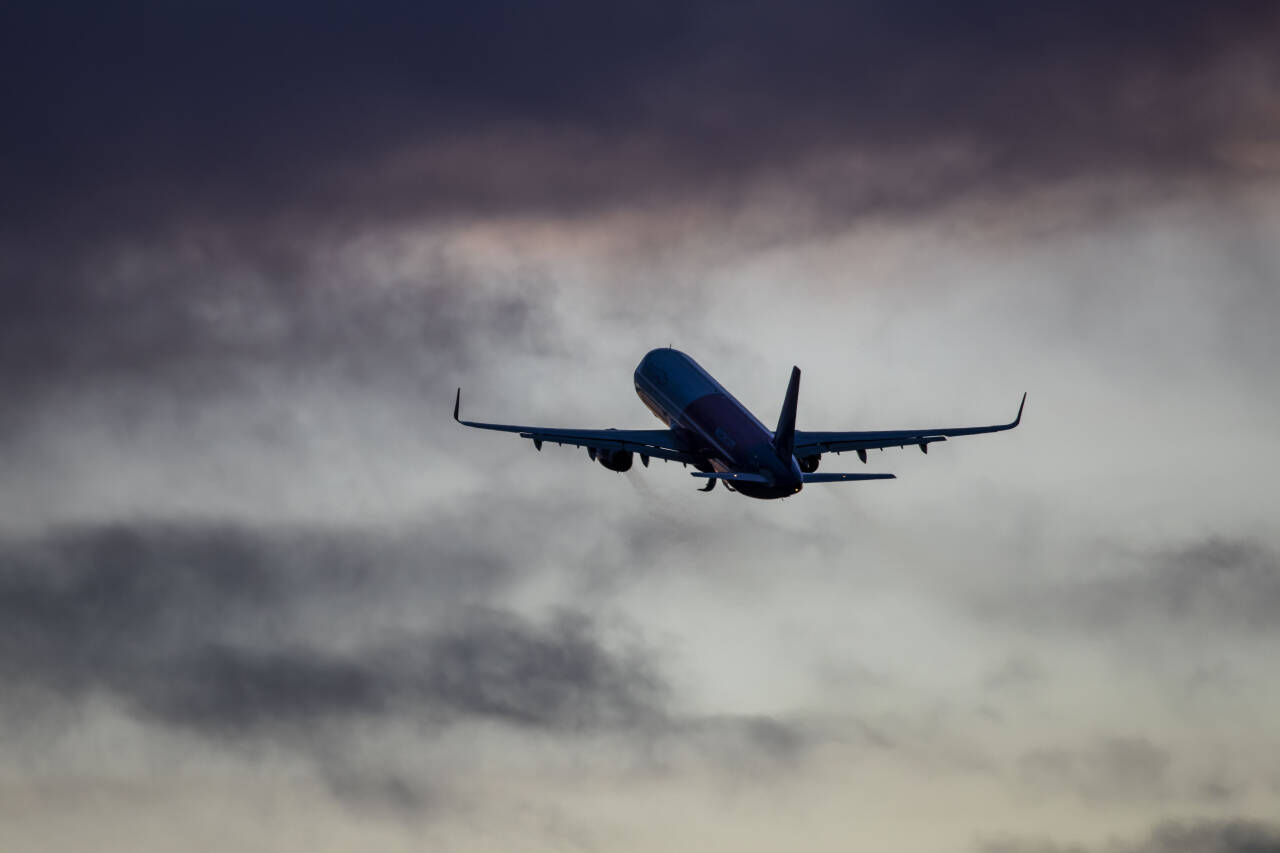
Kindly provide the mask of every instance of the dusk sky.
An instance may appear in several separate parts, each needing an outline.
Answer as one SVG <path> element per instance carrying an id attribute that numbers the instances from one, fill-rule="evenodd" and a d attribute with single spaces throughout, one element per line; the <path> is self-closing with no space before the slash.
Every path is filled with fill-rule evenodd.
<path id="1" fill-rule="evenodd" d="M 484 851 L 857 850 L 923 853 L 1278 853 L 1280 844 L 1280 4 L 1264 2 L 649 3 L 20 3 L 0 13 L 0 843 L 3 851 Z M 577 451 L 461 428 L 450 418 L 456 386 L 467 418 L 541 425 L 657 429 L 630 379 L 645 351 L 670 344 L 690 354 L 772 426 L 793 364 L 801 366 L 800 429 L 893 429 L 1007 422 L 1027 391 L 1026 417 L 1015 431 L 823 462 L 823 471 L 893 471 L 896 481 L 814 485 L 788 501 L 754 501 L 702 485 L 675 463 L 611 473 Z"/>

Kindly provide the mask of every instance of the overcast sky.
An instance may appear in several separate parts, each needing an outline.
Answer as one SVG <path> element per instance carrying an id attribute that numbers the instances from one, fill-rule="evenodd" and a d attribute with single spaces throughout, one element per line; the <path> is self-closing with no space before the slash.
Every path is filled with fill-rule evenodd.
<path id="1" fill-rule="evenodd" d="M 1266 853 L 1280 850 L 1280 451 L 1280 11 L 1273 3 L 646 3 L 18 3 L 0 23 L 0 842 L 4 850 L 879 850 L 912 853 Z M 646 350 L 671 344 L 693 356 L 768 424 L 775 420 L 792 364 L 804 369 L 798 425 L 812 430 L 929 427 L 1005 422 L 1030 392 L 1019 430 L 916 449 L 824 459 L 823 470 L 894 471 L 897 481 L 813 486 L 789 501 L 757 502 L 700 485 L 674 464 L 613 474 L 576 451 L 461 429 L 450 418 L 455 386 L 472 418 L 555 426 L 655 428 L 630 379 Z"/>

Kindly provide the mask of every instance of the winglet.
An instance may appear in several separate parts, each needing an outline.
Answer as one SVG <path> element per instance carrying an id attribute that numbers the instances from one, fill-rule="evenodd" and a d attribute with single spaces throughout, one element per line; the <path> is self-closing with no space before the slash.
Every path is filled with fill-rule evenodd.
<path id="1" fill-rule="evenodd" d="M 1010 428 L 1018 426 L 1020 422 L 1028 393 L 1024 392 L 1017 414 L 1013 422 L 1011 423 Z"/>
<path id="2" fill-rule="evenodd" d="M 460 421 L 459 415 L 460 399 L 460 388 L 459 386 L 455 399 L 455 404 L 453 412 L 453 417 L 455 421 Z"/>

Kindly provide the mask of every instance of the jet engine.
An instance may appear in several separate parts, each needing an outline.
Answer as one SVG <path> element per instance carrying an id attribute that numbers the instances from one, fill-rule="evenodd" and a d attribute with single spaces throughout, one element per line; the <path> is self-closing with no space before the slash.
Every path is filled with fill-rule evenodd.
<path id="1" fill-rule="evenodd" d="M 800 457 L 797 461 L 801 471 L 804 473 L 813 473 L 818 469 L 820 461 L 820 455 L 815 454 L 808 456 Z"/>
<path id="2" fill-rule="evenodd" d="M 634 452 L 622 450 L 613 451 L 601 449 L 596 451 L 595 458 L 604 468 L 618 472 L 626 472 L 632 468 Z"/>

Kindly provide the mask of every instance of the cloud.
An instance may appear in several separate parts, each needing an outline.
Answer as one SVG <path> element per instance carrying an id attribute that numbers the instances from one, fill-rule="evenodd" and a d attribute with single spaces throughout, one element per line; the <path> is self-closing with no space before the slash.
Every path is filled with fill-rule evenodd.
<path id="1" fill-rule="evenodd" d="M 391 3 L 374 7 L 230 4 L 204 8 L 130 5 L 112 10 L 31 4 L 11 16 L 4 45 L 9 76 L 22 82 L 8 103 L 1 161 L 8 202 L 0 218 L 6 232 L 60 234 L 63 238 L 198 230 L 283 235 L 401 218 L 583 214 L 699 200 L 734 207 L 760 182 L 787 184 L 835 215 L 936 205 L 971 192 L 1000 192 L 1078 177 L 1255 175 L 1274 130 L 1276 15 L 1270 4 L 1084 4 L 1065 9 L 977 3 L 960 13 L 943 3 L 843 4 L 815 0 L 798 6 L 624 3 L 608 8 L 567 0 L 532 8 L 490 2 L 446 10 Z M 876 180 L 894 163 L 893 180 Z"/>
<path id="2" fill-rule="evenodd" d="M 1268 545 L 1259 541 L 1218 537 L 1158 551 L 1130 552 L 1113 551 L 1100 562 L 1104 569 L 1079 578 L 1014 588 L 1006 600 L 1003 593 L 993 593 L 984 600 L 981 611 L 1038 625 L 1063 628 L 1113 631 L 1132 628 L 1177 626 L 1182 631 L 1212 630 L 1255 635 L 1269 635 L 1280 620 L 1280 556 Z"/>
<path id="3" fill-rule="evenodd" d="M 1040 749 L 1023 754 L 1019 762 L 1019 774 L 1024 782 L 1034 790 L 1050 792 L 1067 790 L 1092 803 L 1114 803 L 1118 801 L 1157 799 L 1164 793 L 1170 757 L 1168 751 L 1141 737 L 1110 737 L 1100 739 L 1084 750 Z"/>
<path id="4" fill-rule="evenodd" d="M 427 384 L 448 385 L 459 367 L 506 344 L 520 342 L 528 349 L 552 348 L 554 320 L 543 308 L 545 283 L 532 274 L 507 288 L 485 280 L 479 271 L 452 260 L 446 250 L 428 251 L 412 271 L 380 268 L 362 255 L 357 259 L 304 250 L 290 262 L 294 269 L 272 273 L 250 258 L 209 258 L 170 247 L 139 256 L 32 261 L 0 296 L 0 373 L 11 395 L 6 418 L 21 417 L 24 404 L 60 394 L 86 394 L 128 402 L 144 394 L 153 400 L 204 403 L 269 385 L 297 387 L 301 376 L 312 386 L 322 382 L 368 387 L 373 384 L 419 390 Z M 400 253 L 388 246 L 391 259 Z"/>
<path id="5" fill-rule="evenodd" d="M 456 736 L 474 739 L 486 727 L 508 733 L 522 749 L 549 737 L 590 754 L 592 743 L 608 742 L 642 766 L 708 767 L 736 778 L 800 764 L 814 744 L 830 735 L 799 720 L 752 715 L 691 713 L 668 684 L 654 651 L 580 610 L 560 605 L 541 617 L 526 615 L 498 603 L 511 569 L 482 549 L 457 550 L 434 528 L 407 533 L 354 529 L 141 521 L 69 528 L 0 541 L 0 675 L 8 686 L 0 708 L 0 726 L 21 729 L 23 743 L 82 724 L 82 715 L 104 704 L 149 730 L 227 749 L 246 760 L 274 752 L 304 760 L 334 793 L 354 806 L 411 812 L 450 800 L 449 780 L 427 760 L 406 758 L 420 749 L 448 751 Z"/>
<path id="6" fill-rule="evenodd" d="M 1138 842 L 1116 843 L 1099 848 L 1118 853 L 1273 853 L 1280 850 L 1280 825 L 1245 819 L 1224 819 L 1189 822 L 1168 821 L 1156 825 L 1146 839 Z M 1087 853 L 1092 848 L 1076 845 L 1065 845 L 1049 841 L 1034 841 L 1009 839 L 984 843 L 979 847 L 985 853 Z"/>
<path id="7" fill-rule="evenodd" d="M 1120 195 L 1146 180 L 1163 192 L 1180 180 L 1254 178 L 1272 130 L 1278 17 L 1268 4 L 1237 3 L 1206 12 L 1194 4 L 1087 4 L 1070 12 L 979 3 L 960 16 L 943 4 L 659 5 L 557 2 L 535 10 L 483 2 L 459 9 L 230 4 L 201 8 L 127 4 L 106 15 L 92 5 L 16 8 L 3 37 L 9 79 L 18 80 L 0 141 L 0 378 L 11 396 L 0 418 L 0 440 L 40 429 L 46 402 L 91 401 L 101 422 L 149 421 L 157 409 L 189 415 L 234 392 L 273 399 L 324 382 L 392 388 L 402 400 L 506 345 L 523 353 L 563 347 L 565 314 L 551 272 L 516 262 L 511 281 L 458 252 L 458 231 L 472 224 L 572 222 L 642 247 L 610 282 L 622 292 L 610 305 L 644 313 L 655 300 L 631 298 L 659 250 L 693 232 L 703 252 L 718 231 L 759 246 L 755 224 L 807 233 L 841 227 L 863 216 L 937 211 L 962 198 L 999 198 L 1062 183 L 1101 184 Z M 695 316 L 684 287 L 670 315 Z M 658 222 L 665 239 L 646 241 L 646 222 Z M 81 416 L 54 405 L 51 418 L 63 423 Z"/>
<path id="8" fill-rule="evenodd" d="M 983 688 L 996 693 L 1024 690 L 1042 683 L 1046 675 L 1041 665 L 1025 656 L 1016 655 L 1009 658 L 986 674 L 983 679 Z"/>
<path id="9" fill-rule="evenodd" d="M 104 693 L 140 716 L 209 736 L 240 738 L 289 734 L 288 740 L 328 721 L 355 718 L 413 718 L 444 726 L 458 718 L 481 717 L 516 726 L 562 731 L 637 726 L 662 716 L 663 684 L 643 656 L 605 650 L 589 618 L 566 611 L 543 625 L 503 610 L 465 604 L 466 581 L 432 565 L 448 556 L 421 554 L 420 571 L 438 574 L 434 593 L 463 606 L 450 618 L 437 607 L 432 623 L 414 629 L 377 623 L 375 594 L 343 591 L 347 573 L 379 574 L 369 563 L 387 559 L 396 547 L 325 532 L 264 533 L 232 527 L 141 525 L 61 532 L 33 542 L 5 543 L 0 559 L 0 665 L 9 684 L 45 688 L 52 704 L 81 702 L 91 693 Z M 319 597 L 328 601 L 354 598 L 370 615 L 365 631 L 347 632 L 346 648 L 327 647 L 307 608 Z M 386 571 L 378 580 L 404 593 L 403 580 Z"/>
<path id="10" fill-rule="evenodd" d="M 1257 742 L 1265 733 L 1264 652 L 1280 602 L 1275 549 L 1209 517 L 1221 538 L 1104 554 L 1061 580 L 1044 575 L 1097 532 L 1080 507 L 1126 530 L 1167 473 L 1132 441 L 1091 457 L 1120 488 L 1101 498 L 1085 487 L 1098 473 L 1048 457 L 1030 474 L 1007 450 L 1057 423 L 1069 442 L 1099 423 L 1180 423 L 1182 447 L 1197 420 L 1164 410 L 1176 379 L 1229 397 L 1245 361 L 1264 366 L 1269 268 L 1267 217 L 1234 194 L 1274 180 L 1280 14 L 1268 3 L 1080 3 L 1064 9 L 989 3 L 499 4 L 475 4 L 65 5 L 29 4 L 6 14 L 0 56 L 11 89 L 0 125 L 0 417 L 5 531 L 0 537 L 0 723 L 11 751 L 89 738 L 100 756 L 121 727 L 146 744 L 256 765 L 261 754 L 302 766 L 351 805 L 414 812 L 449 799 L 452 776 L 538 798 L 594 787 L 648 813 L 618 780 L 639 765 L 682 785 L 779 778 L 802 797 L 836 789 L 844 815 L 859 793 L 838 764 L 905 801 L 988 814 L 969 789 L 1049 792 L 1046 809 L 1121 801 L 1105 820 L 1143 820 L 1204 778 L 1234 804 L 1258 789 Z M 809 410 L 834 424 L 917 419 L 901 388 L 953 384 L 957 409 L 985 383 L 1042 386 L 1042 426 L 963 453 L 997 453 L 981 477 L 912 477 L 912 465 L 964 465 L 962 455 L 898 457 L 900 490 L 821 490 L 780 507 L 697 495 L 678 471 L 663 471 L 659 493 L 640 493 L 567 451 L 463 432 L 447 419 L 454 384 L 470 376 L 475 417 L 635 425 L 644 412 L 616 381 L 648 342 L 714 353 L 734 391 L 777 406 L 767 348 L 793 349 L 800 364 L 835 364 Z M 1167 644 L 1182 665 L 1240 686 L 1173 716 L 1222 736 L 1180 739 L 1151 722 L 1181 680 L 1147 657 L 1138 669 L 1109 640 L 1130 629 Z M 1058 211 L 1186 194 L 1211 202 L 1054 239 Z M 1017 227 L 994 247 L 954 241 L 955 228 L 982 211 Z M 1104 642 L 1107 668 L 1087 674 L 1077 652 Z M 573 783 L 530 793 L 556 760 Z M 1001 703 L 998 719 L 966 713 L 967 702 Z M 1135 397 L 1111 409 L 1129 380 L 1153 393 Z M 860 667 L 892 678 L 831 679 Z M 1258 408 L 1228 406 L 1259 430 Z M 564 356 L 573 374 L 538 362 Z"/>
<path id="11" fill-rule="evenodd" d="M 408 636 L 339 656 L 308 649 L 249 650 L 217 645 L 202 646 L 173 663 L 183 674 L 164 673 L 166 685 L 138 690 L 133 697 L 144 714 L 199 732 L 243 736 L 260 731 L 289 731 L 316 721 L 354 717 L 408 717 L 443 726 L 461 718 L 484 718 L 519 727 L 576 732 L 632 727 L 660 719 L 661 683 L 642 659 L 612 656 L 597 644 L 591 623 L 579 614 L 564 614 L 547 626 L 534 625 L 510 613 L 487 611 L 471 615 L 456 629 Z"/>
<path id="12" fill-rule="evenodd" d="M 1214 538 L 1156 555 L 1151 559 L 1149 568 L 1128 583 L 1120 582 L 1112 589 L 1101 591 L 1123 608 L 1125 600 L 1132 602 L 1142 595 L 1171 620 L 1233 625 L 1248 631 L 1267 631 L 1276 625 L 1280 610 L 1280 556 L 1271 548 L 1260 542 Z M 1096 617 L 1104 621 L 1116 618 L 1117 614 L 1100 607 Z"/>

